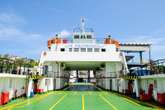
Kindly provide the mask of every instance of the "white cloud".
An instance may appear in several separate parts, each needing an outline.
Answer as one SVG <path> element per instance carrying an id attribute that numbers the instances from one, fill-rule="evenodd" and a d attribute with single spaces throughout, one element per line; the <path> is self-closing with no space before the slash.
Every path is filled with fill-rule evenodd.
<path id="1" fill-rule="evenodd" d="M 26 23 L 25 19 L 24 19 L 21 17 L 13 13 L 0 13 L 0 40 L 9 40 L 15 38 L 13 39 L 18 39 L 23 38 L 24 35 L 27 34 L 26 32 L 22 31 L 20 27 L 17 26 L 20 25 L 24 25 L 25 21 Z"/>
<path id="2" fill-rule="evenodd" d="M 47 39 L 42 35 L 34 33 L 29 33 L 16 28 L 3 28 L 5 29 L 0 29 L 0 46 L 1 48 L 5 48 L 6 49 L 1 49 L 1 51 L 0 52 L 5 53 L 12 54 L 24 57 L 38 58 L 39 59 L 41 51 L 43 50 L 41 49 L 45 49 L 46 45 L 46 43 Z"/>
<path id="3" fill-rule="evenodd" d="M 9 27 L 13 26 L 16 26 L 22 24 L 20 25 L 25 24 L 26 24 L 26 22 L 24 18 L 12 13 L 0 13 L 0 23 L 1 25 L 0 26 L 6 25 L 4 26 L 11 26 Z"/>
<path id="4" fill-rule="evenodd" d="M 25 56 L 23 57 L 28 57 L 39 58 L 41 50 L 46 47 L 46 38 L 42 35 L 37 33 L 33 33 L 27 32 L 17 25 L 25 25 L 26 20 L 21 18 L 23 17 L 17 16 L 19 15 L 4 13 L 0 13 L 0 45 L 1 49 L 0 52 L 3 53 L 7 53 L 11 54 L 13 53 L 16 55 Z M 45 42 L 45 46 L 44 44 Z"/>
<path id="5" fill-rule="evenodd" d="M 71 34 L 72 33 L 66 30 L 62 30 L 60 33 L 61 37 L 65 38 L 70 36 Z"/>
<path id="6" fill-rule="evenodd" d="M 42 37 L 43 36 L 37 33 L 30 33 L 23 30 L 22 29 L 22 28 L 16 26 L 16 24 L 20 25 L 24 24 L 22 25 L 26 25 L 23 23 L 26 23 L 26 20 L 23 18 L 13 13 L 0 13 L 0 40 L 10 40 L 12 39 L 19 40 L 23 41 L 21 40 L 33 39 L 37 39 Z"/>
<path id="7" fill-rule="evenodd" d="M 0 40 L 10 40 L 12 38 L 17 38 L 22 36 L 23 34 L 24 33 L 19 30 L 15 28 L 13 28 L 1 27 L 0 30 Z"/>
<path id="8" fill-rule="evenodd" d="M 13 39 L 14 40 L 21 41 L 21 43 L 24 39 L 25 41 L 29 39 L 30 40 L 39 39 L 43 37 L 42 35 L 34 33 L 29 33 L 22 30 L 18 28 L 13 28 L 1 27 L 0 30 L 0 40 L 9 40 L 9 41 Z"/>

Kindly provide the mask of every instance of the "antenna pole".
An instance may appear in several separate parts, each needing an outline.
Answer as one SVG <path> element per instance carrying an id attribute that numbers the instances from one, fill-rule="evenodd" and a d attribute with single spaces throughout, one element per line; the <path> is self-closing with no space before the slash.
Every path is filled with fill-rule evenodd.
<path id="1" fill-rule="evenodd" d="M 85 19 L 83 18 L 81 18 L 81 32 L 85 32 Z"/>

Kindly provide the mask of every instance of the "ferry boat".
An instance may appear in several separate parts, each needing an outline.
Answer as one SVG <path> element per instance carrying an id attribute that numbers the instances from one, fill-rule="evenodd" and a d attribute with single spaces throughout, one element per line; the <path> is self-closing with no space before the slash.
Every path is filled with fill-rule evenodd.
<path id="1" fill-rule="evenodd" d="M 90 29 L 86 30 L 84 21 L 82 18 L 80 28 L 75 29 L 73 32 L 73 37 L 71 41 L 69 41 L 66 39 L 61 38 L 61 36 L 57 34 L 54 38 L 48 40 L 48 49 L 50 50 L 44 51 L 42 52 L 40 61 L 40 65 L 41 69 L 40 73 L 45 74 L 49 77 L 53 77 L 54 79 L 54 89 L 59 89 L 63 88 L 65 83 L 67 83 L 66 77 L 68 79 L 70 74 L 76 72 L 76 77 L 78 81 L 79 79 L 79 75 L 82 71 L 86 71 L 86 75 L 87 75 L 86 79 L 90 79 L 90 75 L 94 75 L 96 79 L 96 83 L 106 89 L 108 89 L 112 88 L 112 89 L 116 90 L 117 89 L 115 85 L 116 83 L 116 79 L 112 79 L 113 85 L 112 84 L 110 88 L 110 82 L 109 84 L 111 78 L 115 78 L 119 77 L 121 73 L 126 74 L 128 73 L 128 69 L 126 64 L 126 60 L 124 55 L 120 50 L 120 46 L 119 41 L 112 39 L 110 35 L 106 37 L 104 41 L 102 43 L 98 43 L 94 35 L 94 32 Z M 99 77 L 104 77 L 107 79 L 103 80 Z M 89 80 L 86 82 L 90 82 Z M 84 77 L 83 80 L 85 80 Z"/>
<path id="2" fill-rule="evenodd" d="M 152 99 L 164 104 L 165 102 L 165 88 L 161 86 L 165 83 L 165 74 L 156 74 L 151 71 L 151 52 L 150 47 L 151 49 L 151 44 L 147 43 L 121 43 L 117 40 L 112 38 L 109 34 L 102 42 L 97 42 L 93 29 L 86 28 L 85 25 L 84 19 L 81 19 L 80 28 L 74 29 L 72 36 L 72 40 L 70 40 L 63 38 L 58 34 L 53 38 L 48 40 L 48 50 L 42 52 L 40 62 L 40 73 L 45 74 L 49 77 L 53 77 L 54 90 L 63 88 L 68 81 L 67 79 L 69 79 L 71 74 L 75 73 L 75 80 L 76 78 L 78 83 L 81 71 L 86 71 L 86 77 L 81 78 L 83 81 L 90 82 L 90 79 L 94 79 L 96 85 L 104 89 L 108 90 L 115 91 L 138 98 L 144 101 L 148 101 Z M 139 60 L 140 58 L 139 64 L 130 64 L 129 62 L 134 56 L 125 55 L 129 53 L 135 53 L 139 54 Z M 143 53 L 148 51 L 148 62 L 146 63 L 143 62 Z M 89 77 L 93 74 L 93 78 Z"/>
<path id="3" fill-rule="evenodd" d="M 0 92 L 3 94 L 9 94 L 8 100 L 21 96 L 25 95 L 28 97 L 32 97 L 34 92 L 40 93 L 55 90 L 59 90 L 64 88 L 72 83 L 77 83 L 81 82 L 86 83 L 92 83 L 96 86 L 109 91 L 114 91 L 126 95 L 130 96 L 137 99 L 137 98 L 143 101 L 147 101 L 154 100 L 162 104 L 165 104 L 165 86 L 161 86 L 165 84 L 165 74 L 163 73 L 156 74 L 152 70 L 150 50 L 151 44 L 145 43 L 123 43 L 111 37 L 111 35 L 107 35 L 102 42 L 97 42 L 93 29 L 85 28 L 85 20 L 81 19 L 80 27 L 73 30 L 72 39 L 63 38 L 60 34 L 56 34 L 53 38 L 49 39 L 47 43 L 48 50 L 44 50 L 41 54 L 41 56 L 38 68 L 38 74 L 29 76 L 29 75 L 0 74 Z M 140 59 L 138 64 L 132 64 L 128 62 L 135 57 L 128 54 L 129 53 L 138 53 Z M 149 59 L 146 64 L 143 60 L 143 55 L 144 51 L 149 53 L 148 58 Z"/>

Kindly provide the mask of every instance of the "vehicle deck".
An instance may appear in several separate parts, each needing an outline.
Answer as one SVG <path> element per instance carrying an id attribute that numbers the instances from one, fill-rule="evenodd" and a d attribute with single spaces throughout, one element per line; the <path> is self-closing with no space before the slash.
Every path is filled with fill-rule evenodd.
<path id="1" fill-rule="evenodd" d="M 38 94 L 31 98 L 21 98 L 14 100 L 9 103 L 5 105 L 0 107 L 0 110 L 154 110 L 158 109 L 158 108 L 144 105 L 136 102 L 128 98 L 124 97 L 123 97 L 112 92 L 106 91 L 101 90 L 92 85 L 85 85 L 81 84 L 79 85 L 75 84 L 77 85 L 72 85 L 70 86 L 66 89 L 62 91 L 53 91 L 41 94 Z"/>

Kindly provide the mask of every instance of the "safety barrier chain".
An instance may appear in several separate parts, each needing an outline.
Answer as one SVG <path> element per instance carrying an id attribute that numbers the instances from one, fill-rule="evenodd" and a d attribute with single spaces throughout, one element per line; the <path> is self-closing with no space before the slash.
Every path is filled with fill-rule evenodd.
<path id="1" fill-rule="evenodd" d="M 141 79 L 140 78 L 139 76 L 124 76 L 121 78 L 131 80 L 137 79 Z"/>
<path id="2" fill-rule="evenodd" d="M 30 79 L 40 79 L 45 77 L 46 76 L 35 75 L 31 75 L 27 77 Z"/>

